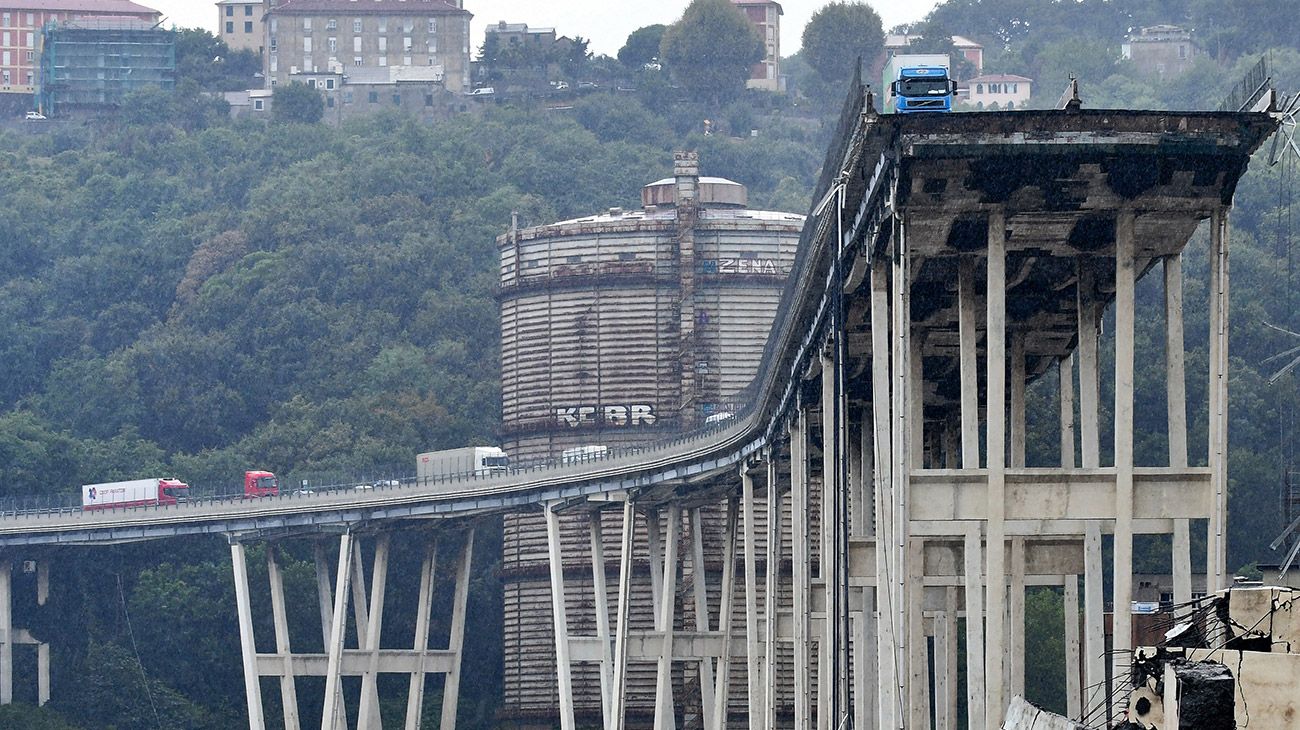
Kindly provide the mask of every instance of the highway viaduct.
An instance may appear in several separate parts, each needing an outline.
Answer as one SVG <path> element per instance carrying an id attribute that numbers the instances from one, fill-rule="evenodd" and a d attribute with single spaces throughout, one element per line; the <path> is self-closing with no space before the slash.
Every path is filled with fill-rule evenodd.
<path id="1" fill-rule="evenodd" d="M 544 510 L 548 526 L 559 728 L 575 728 L 573 666 L 596 665 L 602 724 L 611 730 L 640 724 L 625 713 L 632 665 L 653 672 L 655 730 L 693 723 L 706 728 L 995 728 L 1025 680 L 1025 586 L 1060 585 L 1064 603 L 1068 712 L 1101 724 L 1125 681 L 1130 614 L 1115 611 L 1112 660 L 1105 654 L 1103 606 L 1131 603 L 1134 535 L 1170 534 L 1176 603 L 1190 601 L 1190 533 L 1205 533 L 1209 591 L 1225 584 L 1227 356 L 1230 214 L 1236 182 L 1276 122 L 1266 111 L 1229 113 L 1063 109 L 940 115 L 877 116 L 859 85 L 845 105 L 748 407 L 728 426 L 594 462 L 448 482 L 135 510 L 24 512 L 0 516 L 0 703 L 12 700 L 14 645 L 36 640 L 14 625 L 10 591 L 13 558 L 38 545 L 88 551 L 107 544 L 219 532 L 230 540 L 250 729 L 265 727 L 260 678 L 275 678 L 287 727 L 299 726 L 297 676 L 324 676 L 323 727 L 345 727 L 354 702 L 358 727 L 379 727 L 376 676 L 385 672 L 411 675 L 406 728 L 418 727 L 426 674 L 444 676 L 443 729 L 454 727 L 466 601 L 465 586 L 476 520 L 515 510 Z M 1186 254 L 1210 257 L 1208 403 L 1188 404 L 1184 366 L 1182 256 L 1199 226 L 1209 227 L 1209 245 Z M 380 647 L 390 533 L 419 529 L 429 533 L 412 644 L 402 648 Z M 289 646 L 275 544 L 315 539 L 323 654 L 297 653 Z M 1157 464 L 1135 464 L 1132 423 L 1137 366 L 1157 369 L 1166 388 L 1168 455 Z M 440 534 L 452 535 L 457 589 L 447 647 L 429 648 L 430 595 Z M 259 654 L 254 638 L 245 550 L 266 542 L 276 650 Z M 613 524 L 619 543 L 593 538 L 588 600 L 575 601 L 559 533 L 577 519 L 597 538 Z M 724 504 L 720 584 L 706 585 L 703 511 Z M 1135 318 L 1159 318 L 1164 324 L 1165 362 L 1134 362 Z M 1027 414 L 1026 386 L 1042 376 L 1059 381 L 1059 414 Z M 1188 463 L 1188 408 L 1202 408 L 1209 427 L 1207 464 Z M 1026 443 L 1035 427 L 1060 439 L 1059 463 L 1027 465 Z M 1144 275 L 1162 277 L 1165 295 L 1159 311 L 1138 312 L 1134 285 Z M 1114 444 L 1103 464 L 1099 421 L 1105 389 L 1113 393 Z M 1103 371 L 1099 329 L 1107 306 L 1114 310 L 1114 368 Z M 649 572 L 649 602 L 632 590 L 636 569 Z M 374 543 L 368 592 L 360 542 Z M 345 698 L 343 676 L 361 676 L 361 692 Z M 581 609 L 594 634 L 570 633 Z M 349 609 L 356 624 L 356 647 L 345 647 Z M 1103 565 L 1102 534 L 1112 536 L 1111 566 Z"/>

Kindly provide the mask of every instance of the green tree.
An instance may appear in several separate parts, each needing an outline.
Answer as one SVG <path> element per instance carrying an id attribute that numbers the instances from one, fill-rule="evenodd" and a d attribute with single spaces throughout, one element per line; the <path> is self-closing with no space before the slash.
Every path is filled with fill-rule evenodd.
<path id="1" fill-rule="evenodd" d="M 323 98 L 317 91 L 299 82 L 294 82 L 287 85 L 280 85 L 275 88 L 272 95 L 272 113 L 276 121 L 312 124 L 319 122 L 323 118 L 324 106 Z"/>
<path id="2" fill-rule="evenodd" d="M 672 70 L 673 74 L 696 100 L 716 105 L 737 96 L 742 92 L 752 66 L 763 58 L 764 46 L 756 28 L 729 0 L 693 0 L 679 20 L 667 28 L 662 38 L 660 57 Z"/>
<path id="3" fill-rule="evenodd" d="M 261 71 L 261 60 L 259 54 L 246 50 L 234 51 L 222 40 L 206 30 L 195 28 L 185 28 L 176 32 L 176 74 L 178 85 L 185 80 L 195 81 L 204 91 L 232 91 L 250 88 L 259 85 L 255 76 Z"/>
<path id="4" fill-rule="evenodd" d="M 859 60 L 870 65 L 883 49 L 884 38 L 880 16 L 868 4 L 855 2 L 835 2 L 824 6 L 814 14 L 803 30 L 801 56 L 815 70 L 820 81 L 837 94 L 842 92 L 851 77 Z"/>
<path id="5" fill-rule="evenodd" d="M 618 60 L 626 66 L 633 69 L 640 68 L 658 58 L 663 36 L 668 26 L 661 24 L 656 24 L 638 28 L 629 35 L 624 45 L 617 53 Z"/>

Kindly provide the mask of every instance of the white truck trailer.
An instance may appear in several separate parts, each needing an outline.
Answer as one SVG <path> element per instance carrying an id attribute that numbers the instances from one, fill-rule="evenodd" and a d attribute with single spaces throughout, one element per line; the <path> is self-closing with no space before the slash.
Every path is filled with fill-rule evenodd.
<path id="1" fill-rule="evenodd" d="M 500 447 L 488 447 L 477 446 L 422 453 L 417 456 L 417 482 L 421 484 L 458 477 L 481 476 L 505 472 L 510 464 L 507 455 Z"/>
<path id="2" fill-rule="evenodd" d="M 189 486 L 185 483 L 173 478 L 148 478 L 142 479 L 82 485 L 83 509 L 91 510 L 96 509 L 170 505 L 174 505 L 188 498 Z"/>

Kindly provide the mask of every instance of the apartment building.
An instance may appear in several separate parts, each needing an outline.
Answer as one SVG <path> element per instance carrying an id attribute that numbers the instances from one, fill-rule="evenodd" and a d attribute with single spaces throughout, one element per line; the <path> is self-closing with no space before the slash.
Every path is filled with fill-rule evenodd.
<path id="1" fill-rule="evenodd" d="M 771 91 L 784 91 L 780 73 L 780 19 L 783 13 L 782 5 L 772 0 L 731 0 L 737 6 L 757 29 L 764 42 L 764 58 L 753 67 L 746 87 Z"/>
<path id="2" fill-rule="evenodd" d="M 467 91 L 470 85 L 470 48 L 469 25 L 472 14 L 465 10 L 459 0 L 287 0 L 266 10 L 266 35 L 265 74 L 270 86 L 288 83 L 294 74 L 332 72 L 347 76 L 350 69 L 402 66 L 432 67 L 441 71 L 446 89 L 457 93 Z"/>
<path id="3" fill-rule="evenodd" d="M 39 41 L 42 29 L 49 22 L 61 22 L 76 19 L 112 17 L 131 18 L 156 23 L 161 16 L 159 12 L 129 0 L 0 0 L 0 94 L 34 94 L 39 76 Z"/>
<path id="4" fill-rule="evenodd" d="M 248 50 L 261 54 L 264 50 L 264 40 L 266 33 L 263 23 L 266 5 L 261 0 L 219 0 L 217 4 L 219 36 L 232 50 Z"/>

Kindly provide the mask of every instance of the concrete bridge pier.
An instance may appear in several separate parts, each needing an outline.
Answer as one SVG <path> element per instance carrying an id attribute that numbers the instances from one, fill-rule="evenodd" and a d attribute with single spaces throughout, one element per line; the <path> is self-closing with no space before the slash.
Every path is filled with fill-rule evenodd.
<path id="1" fill-rule="evenodd" d="M 35 646 L 37 654 L 37 703 L 43 707 L 51 698 L 50 674 L 50 646 L 48 642 L 39 641 L 29 630 L 15 627 L 13 604 L 13 583 L 14 561 L 10 556 L 0 556 L 0 705 L 12 704 L 14 700 L 14 648 L 20 646 Z M 35 573 L 36 602 L 38 606 L 44 606 L 48 600 L 49 590 L 49 562 L 45 560 L 27 560 L 20 563 L 22 569 Z"/>
<path id="2" fill-rule="evenodd" d="M 447 649 L 429 649 L 439 532 L 428 531 L 422 563 L 412 648 L 392 649 L 381 647 L 381 641 L 392 533 L 383 531 L 373 535 L 374 551 L 368 592 L 362 555 L 361 534 L 348 529 L 339 535 L 335 578 L 331 582 L 327 539 L 316 539 L 313 548 L 324 652 L 316 653 L 295 652 L 290 644 L 279 542 L 260 534 L 230 535 L 230 543 L 240 630 L 241 650 L 250 730 L 263 730 L 266 726 L 262 703 L 261 678 L 278 679 L 284 727 L 291 730 L 301 727 L 296 678 L 306 676 L 325 677 L 325 689 L 322 704 L 322 730 L 346 729 L 348 716 L 341 678 L 349 676 L 361 677 L 361 689 L 358 697 L 357 728 L 381 728 L 377 682 L 379 673 L 410 674 L 405 726 L 410 730 L 421 727 L 426 678 L 430 673 L 444 676 L 441 728 L 451 730 L 455 728 L 470 573 L 476 532 L 471 527 L 455 540 L 460 545 L 455 558 L 455 586 Z M 247 544 L 256 541 L 265 544 L 275 644 L 274 653 L 258 653 L 252 616 L 251 593 L 246 562 Z M 350 609 L 357 639 L 355 649 L 345 646 Z"/>

